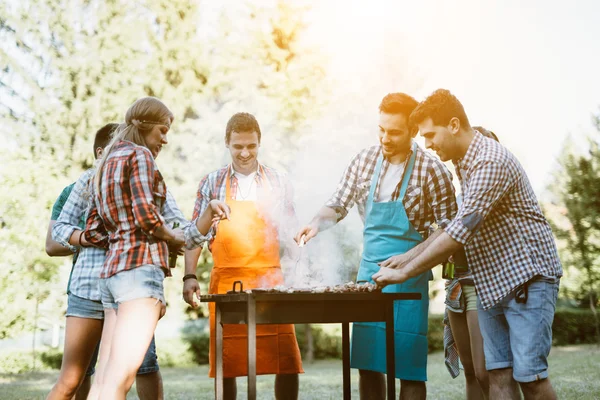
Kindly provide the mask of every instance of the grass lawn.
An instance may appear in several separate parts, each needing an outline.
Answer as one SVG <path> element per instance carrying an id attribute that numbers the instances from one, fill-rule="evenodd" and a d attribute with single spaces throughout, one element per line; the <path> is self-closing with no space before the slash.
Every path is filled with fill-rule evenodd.
<path id="1" fill-rule="evenodd" d="M 600 347 L 591 345 L 574 346 L 553 348 L 550 358 L 550 375 L 559 399 L 593 400 L 600 399 Z M 305 367 L 305 374 L 300 377 L 300 399 L 316 399 L 320 400 L 341 398 L 342 388 L 341 360 L 317 361 Z M 202 366 L 195 368 L 166 368 L 162 369 L 166 399 L 213 399 L 212 382 L 207 376 L 207 366 Z M 58 372 L 41 372 L 13 375 L 0 373 L 0 399 L 41 399 L 49 391 L 57 376 Z M 440 352 L 429 356 L 429 365 L 428 398 L 449 400 L 454 399 L 463 399 L 464 381 L 462 375 L 452 381 L 443 364 L 443 356 Z M 273 399 L 273 376 L 258 377 L 258 399 Z M 238 379 L 238 399 L 245 399 L 246 383 L 244 379 Z M 358 379 L 356 370 L 352 370 L 353 398 L 358 399 Z M 136 399 L 135 390 L 131 390 L 128 399 Z"/>

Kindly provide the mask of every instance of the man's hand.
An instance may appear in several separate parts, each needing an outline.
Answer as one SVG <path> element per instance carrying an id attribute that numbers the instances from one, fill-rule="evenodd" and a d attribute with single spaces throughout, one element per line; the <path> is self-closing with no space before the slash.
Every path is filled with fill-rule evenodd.
<path id="1" fill-rule="evenodd" d="M 168 245 L 169 249 L 177 249 L 177 252 L 185 243 L 185 239 L 183 231 L 181 228 L 177 228 L 172 230 L 171 234 L 173 237 L 172 239 L 168 241 Z"/>
<path id="2" fill-rule="evenodd" d="M 405 274 L 403 270 L 399 270 L 382 267 L 379 271 L 372 276 L 372 278 L 379 287 L 384 287 L 390 284 L 403 283 L 410 278 Z"/>
<path id="3" fill-rule="evenodd" d="M 406 254 L 400 254 L 391 257 L 384 261 L 378 264 L 382 267 L 394 269 L 400 269 L 407 265 L 410 261 L 408 257 L 406 257 Z"/>
<path id="4" fill-rule="evenodd" d="M 195 279 L 188 279 L 184 282 L 183 289 L 183 295 L 184 301 L 194 308 L 198 308 L 198 304 L 194 300 L 194 293 L 199 301 L 201 294 L 200 287 L 198 281 Z"/>
<path id="5" fill-rule="evenodd" d="M 229 221 L 231 211 L 229 206 L 223 201 L 216 199 L 214 199 L 209 202 L 209 206 L 211 210 L 212 218 L 212 222 L 221 221 L 219 220 L 228 219 Z"/>
<path id="6" fill-rule="evenodd" d="M 294 238 L 295 242 L 299 245 L 301 245 L 301 243 L 305 244 L 311 239 L 317 235 L 319 231 L 318 228 L 311 225 L 308 225 L 300 229 Z"/>
<path id="7" fill-rule="evenodd" d="M 169 251 L 170 254 L 175 253 L 179 256 L 185 255 L 184 254 L 184 248 L 179 242 L 169 241 L 167 243 Z"/>

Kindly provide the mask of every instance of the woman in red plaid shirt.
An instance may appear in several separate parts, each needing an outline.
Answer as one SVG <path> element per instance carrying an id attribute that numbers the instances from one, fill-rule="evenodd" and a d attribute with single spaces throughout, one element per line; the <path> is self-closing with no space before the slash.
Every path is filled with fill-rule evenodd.
<path id="1" fill-rule="evenodd" d="M 179 248 L 185 243 L 182 229 L 172 229 L 167 226 L 161 214 L 166 197 L 166 186 L 154 160 L 167 143 L 167 135 L 174 118 L 170 110 L 159 99 L 147 97 L 136 101 L 127 111 L 124 124 L 120 126 L 113 140 L 106 149 L 98 167 L 94 183 L 94 200 L 88 217 L 84 240 L 94 245 L 108 248 L 107 254 L 100 277 L 100 288 L 105 317 L 99 359 L 98 375 L 88 398 L 125 399 L 151 340 L 158 321 L 165 311 L 163 284 L 164 276 L 170 276 L 168 261 L 169 247 Z"/>

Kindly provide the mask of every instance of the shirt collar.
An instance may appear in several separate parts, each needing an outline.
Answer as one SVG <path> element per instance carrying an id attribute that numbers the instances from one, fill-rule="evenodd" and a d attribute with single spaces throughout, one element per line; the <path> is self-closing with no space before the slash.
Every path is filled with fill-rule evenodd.
<path id="1" fill-rule="evenodd" d="M 232 178 L 237 175 L 241 175 L 240 173 L 236 173 L 235 169 L 233 168 L 233 164 L 231 164 L 230 163 L 229 168 L 230 175 Z M 260 176 L 261 166 L 260 162 L 257 162 L 256 178 Z"/>
<path id="2" fill-rule="evenodd" d="M 479 148 L 483 142 L 484 136 L 476 130 L 474 129 L 475 135 L 468 148 L 463 158 L 459 159 L 453 164 L 460 169 L 467 169 L 471 163 L 475 160 L 475 157 L 478 152 Z"/>

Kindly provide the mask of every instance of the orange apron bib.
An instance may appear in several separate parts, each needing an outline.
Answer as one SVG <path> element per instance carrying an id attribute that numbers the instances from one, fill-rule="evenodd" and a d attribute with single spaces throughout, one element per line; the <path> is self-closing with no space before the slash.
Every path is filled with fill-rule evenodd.
<path id="1" fill-rule="evenodd" d="M 232 289 L 233 281 L 242 280 L 244 289 L 273 287 L 284 283 L 283 276 L 280 266 L 278 234 L 276 227 L 261 216 L 254 201 L 239 201 L 231 199 L 230 188 L 230 173 L 226 179 L 226 203 L 231 209 L 230 220 L 223 220 L 219 222 L 217 233 L 211 249 L 214 261 L 209 288 L 209 294 L 222 294 Z M 288 374 L 303 373 L 301 359 L 293 325 L 256 325 L 256 370 L 258 375 L 269 374 Z M 247 325 L 223 324 L 223 364 L 224 378 L 247 376 Z M 209 303 L 210 327 L 209 376 L 214 378 L 216 363 L 215 309 L 213 303 Z M 263 174 L 263 182 L 267 182 L 266 178 Z"/>

